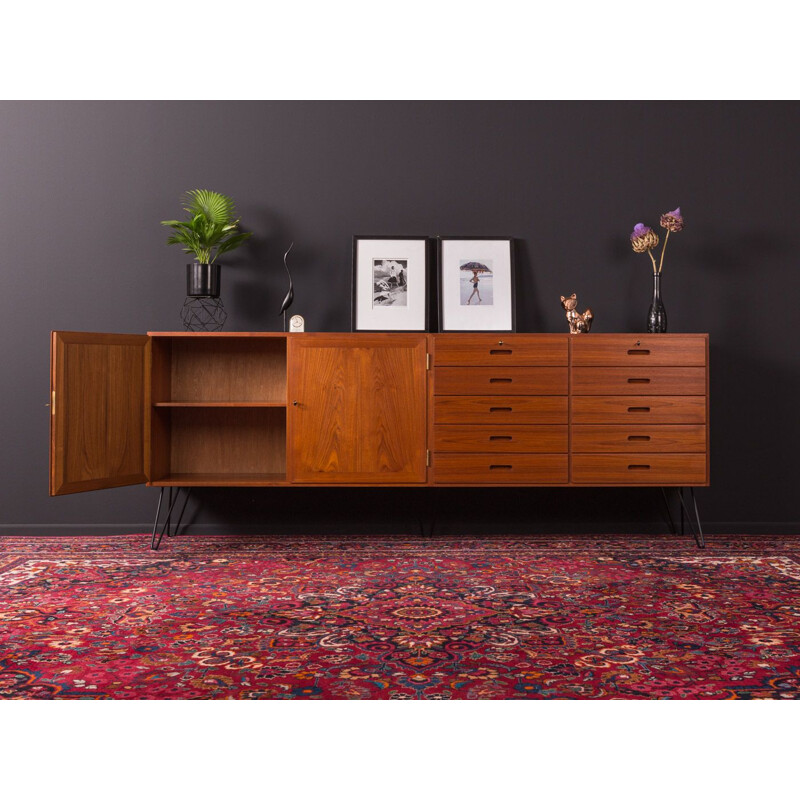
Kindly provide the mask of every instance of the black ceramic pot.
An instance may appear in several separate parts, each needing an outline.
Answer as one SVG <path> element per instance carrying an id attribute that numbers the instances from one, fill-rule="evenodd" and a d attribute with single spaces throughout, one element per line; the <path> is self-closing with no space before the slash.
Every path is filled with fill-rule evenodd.
<path id="1" fill-rule="evenodd" d="M 187 264 L 187 296 L 194 297 L 207 297 L 218 298 L 220 294 L 220 265 L 215 263 L 213 264 L 202 264 L 195 262 L 191 264 Z"/>

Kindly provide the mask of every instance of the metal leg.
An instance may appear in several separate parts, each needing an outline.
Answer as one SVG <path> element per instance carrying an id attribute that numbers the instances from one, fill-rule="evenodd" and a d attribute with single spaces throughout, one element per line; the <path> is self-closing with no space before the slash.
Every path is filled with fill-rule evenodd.
<path id="1" fill-rule="evenodd" d="M 698 546 L 701 548 L 705 548 L 705 543 L 696 499 L 694 487 L 690 487 L 690 491 L 692 499 L 698 531 Z"/>
<path id="2" fill-rule="evenodd" d="M 681 533 L 682 537 L 685 533 L 685 515 L 683 499 L 683 487 L 678 489 L 678 495 L 680 502 Z"/>
<path id="3" fill-rule="evenodd" d="M 173 487 L 168 487 L 167 507 L 166 530 L 167 534 L 170 530 L 170 526 L 171 516 L 175 500 L 173 498 Z M 163 536 L 163 530 L 162 533 Z"/>
<path id="4" fill-rule="evenodd" d="M 682 488 L 679 495 L 682 508 L 682 519 L 684 514 L 688 520 L 690 529 L 696 541 L 699 548 L 704 549 L 705 543 L 700 520 L 699 512 L 693 487 L 689 487 L 694 513 L 694 522 L 692 519 L 692 514 L 690 510 L 686 505 L 684 499 L 683 490 Z"/>
<path id="5" fill-rule="evenodd" d="M 162 488 L 159 497 L 151 542 L 151 550 L 158 550 L 162 538 L 165 532 L 169 532 L 172 513 L 180 494 L 180 489 L 178 488 L 173 495 L 172 487 L 169 487 L 167 516 L 159 531 L 158 525 L 163 496 L 163 486 Z"/>
<path id="6" fill-rule="evenodd" d="M 677 534 L 676 528 L 671 511 L 666 491 L 663 487 L 660 488 L 661 494 L 666 511 L 670 528 L 673 535 Z"/>
<path id="7" fill-rule="evenodd" d="M 163 498 L 164 491 L 164 487 L 161 487 L 160 491 L 157 505 L 157 509 L 155 519 L 153 527 L 151 543 L 151 549 L 157 549 L 156 538 L 156 534 L 158 526 L 158 522 Z"/>
<path id="8" fill-rule="evenodd" d="M 176 523 L 172 531 L 168 526 L 167 533 L 168 537 L 178 536 L 180 526 L 191 492 L 191 487 L 185 489 L 184 499 L 182 507 Z"/>

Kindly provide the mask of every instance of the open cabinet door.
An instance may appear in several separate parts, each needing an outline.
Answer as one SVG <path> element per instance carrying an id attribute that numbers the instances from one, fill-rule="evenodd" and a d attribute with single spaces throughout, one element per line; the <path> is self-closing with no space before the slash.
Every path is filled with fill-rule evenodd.
<path id="1" fill-rule="evenodd" d="M 150 341 L 148 336 L 54 331 L 51 335 L 51 401 L 50 496 L 142 483 L 146 481 L 149 456 Z"/>

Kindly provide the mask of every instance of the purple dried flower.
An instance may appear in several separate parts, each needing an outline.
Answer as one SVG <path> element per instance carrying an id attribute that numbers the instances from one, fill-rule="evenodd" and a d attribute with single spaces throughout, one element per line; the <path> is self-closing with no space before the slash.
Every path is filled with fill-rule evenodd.
<path id="1" fill-rule="evenodd" d="M 677 232 L 683 229 L 684 225 L 684 220 L 679 206 L 674 210 L 663 214 L 660 219 L 660 225 L 664 228 L 671 232 Z"/>
<path id="2" fill-rule="evenodd" d="M 653 249 L 659 244 L 659 237 L 651 228 L 641 223 L 636 224 L 630 237 L 633 250 L 638 253 L 643 253 Z"/>

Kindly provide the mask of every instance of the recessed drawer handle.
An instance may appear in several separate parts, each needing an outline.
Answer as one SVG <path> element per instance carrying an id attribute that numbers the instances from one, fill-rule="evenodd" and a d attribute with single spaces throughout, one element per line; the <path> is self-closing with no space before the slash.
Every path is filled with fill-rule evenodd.
<path id="1" fill-rule="evenodd" d="M 651 409 L 648 407 L 630 407 L 626 410 L 630 413 L 649 413 Z"/>
<path id="2" fill-rule="evenodd" d="M 498 350 L 500 349 L 491 349 L 489 353 L 493 355 L 502 354 L 512 354 L 512 350 L 508 349 Z"/>
<path id="3" fill-rule="evenodd" d="M 648 355 L 650 354 L 650 350 L 645 349 L 639 350 L 633 350 L 631 349 L 627 351 L 628 356 L 629 355 Z"/>
<path id="4" fill-rule="evenodd" d="M 492 407 L 489 409 L 490 413 L 499 412 L 512 412 L 512 407 Z"/>
<path id="5" fill-rule="evenodd" d="M 630 384 L 649 384 L 652 380 L 648 378 L 628 378 L 627 381 Z"/>
<path id="6" fill-rule="evenodd" d="M 491 383 L 512 383 L 514 379 L 510 378 L 490 378 L 489 381 Z"/>
<path id="7" fill-rule="evenodd" d="M 651 437 L 648 435 L 630 435 L 627 437 L 628 441 L 650 441 Z"/>
<path id="8" fill-rule="evenodd" d="M 513 441 L 513 437 L 505 435 L 493 435 L 489 437 L 489 441 Z"/>
<path id="9" fill-rule="evenodd" d="M 513 465 L 505 465 L 501 464 L 495 465 L 494 464 L 489 466 L 490 471 L 491 470 L 509 470 L 513 469 Z"/>
<path id="10" fill-rule="evenodd" d="M 650 465 L 648 464 L 628 464 L 628 470 L 650 470 Z"/>

